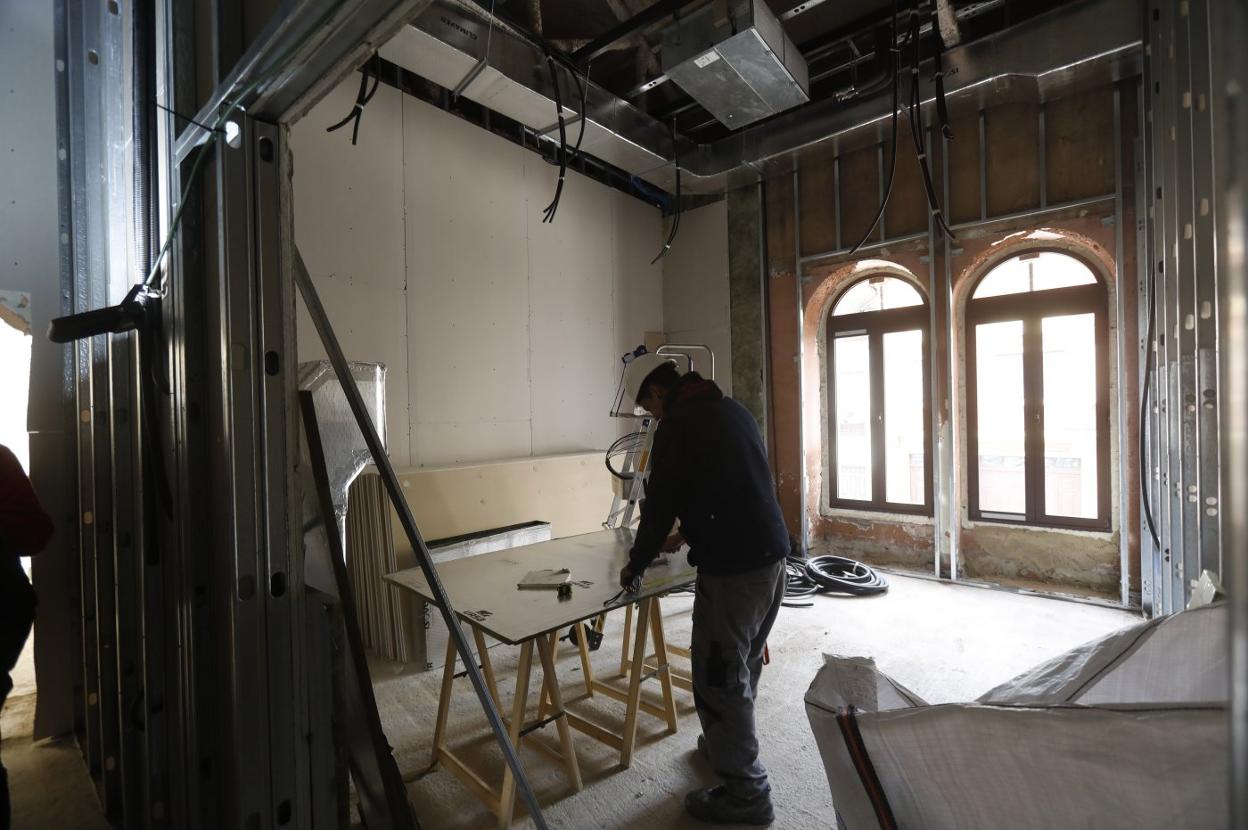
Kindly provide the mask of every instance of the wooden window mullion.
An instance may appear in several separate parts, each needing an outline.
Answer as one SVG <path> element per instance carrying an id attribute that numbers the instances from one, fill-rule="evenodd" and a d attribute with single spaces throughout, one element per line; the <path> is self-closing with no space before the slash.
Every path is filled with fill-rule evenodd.
<path id="1" fill-rule="evenodd" d="M 882 506 L 886 501 L 885 462 L 885 451 L 883 363 L 882 332 L 877 328 L 871 328 L 868 333 L 870 405 L 870 423 L 872 448 L 871 457 L 871 502 L 874 507 Z"/>

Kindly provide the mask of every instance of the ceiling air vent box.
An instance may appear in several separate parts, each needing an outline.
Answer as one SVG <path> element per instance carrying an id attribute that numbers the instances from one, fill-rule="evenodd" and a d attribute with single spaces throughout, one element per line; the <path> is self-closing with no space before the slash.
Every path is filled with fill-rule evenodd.
<path id="1" fill-rule="evenodd" d="M 718 0 L 679 18 L 678 22 L 664 32 L 662 52 L 663 69 L 666 75 L 726 126 L 736 129 L 809 101 L 809 82 L 806 62 L 763 0 Z"/>

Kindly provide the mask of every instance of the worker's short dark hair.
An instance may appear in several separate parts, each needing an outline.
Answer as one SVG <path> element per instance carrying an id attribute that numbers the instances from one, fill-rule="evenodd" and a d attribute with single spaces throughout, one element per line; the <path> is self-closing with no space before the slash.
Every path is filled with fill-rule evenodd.
<path id="1" fill-rule="evenodd" d="M 681 375 L 672 362 L 665 362 L 648 374 L 641 385 L 637 398 L 638 402 L 646 397 L 650 386 L 657 385 L 669 390 L 675 387 L 680 380 Z"/>

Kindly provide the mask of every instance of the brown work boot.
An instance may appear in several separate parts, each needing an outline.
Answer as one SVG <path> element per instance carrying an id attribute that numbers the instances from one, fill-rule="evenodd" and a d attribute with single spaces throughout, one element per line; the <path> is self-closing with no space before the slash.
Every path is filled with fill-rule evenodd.
<path id="1" fill-rule="evenodd" d="M 713 824 L 728 825 L 740 824 L 762 826 L 770 825 L 774 820 L 774 813 L 769 794 L 753 799 L 743 799 L 732 795 L 723 786 L 691 791 L 686 795 L 685 802 L 686 811 L 695 819 Z"/>

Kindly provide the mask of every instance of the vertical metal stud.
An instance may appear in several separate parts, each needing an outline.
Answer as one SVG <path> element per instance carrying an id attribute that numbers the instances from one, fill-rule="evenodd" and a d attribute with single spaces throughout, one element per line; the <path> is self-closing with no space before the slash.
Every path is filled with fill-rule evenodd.
<path id="1" fill-rule="evenodd" d="M 978 114 L 978 134 L 979 188 L 980 218 L 982 222 L 988 218 L 987 173 L 986 112 L 981 109 Z"/>
<path id="2" fill-rule="evenodd" d="M 1126 393 L 1127 360 L 1132 351 L 1126 337 L 1127 320 L 1126 305 L 1127 287 L 1124 268 L 1123 229 L 1122 120 L 1120 89 L 1116 85 L 1113 92 L 1114 110 L 1113 149 L 1115 192 L 1115 248 L 1114 309 L 1117 376 L 1118 469 L 1117 482 L 1119 494 L 1117 505 L 1119 542 L 1120 600 L 1123 606 L 1130 606 L 1130 568 L 1129 535 L 1127 527 L 1130 486 L 1127 474 L 1131 452 L 1128 425 L 1135 407 L 1131 406 Z M 1043 142 L 1043 112 L 1041 126 Z"/>
<path id="3" fill-rule="evenodd" d="M 1192 404 L 1195 408 L 1197 479 L 1190 483 L 1196 486 L 1196 518 L 1198 522 L 1199 569 L 1222 574 L 1221 535 L 1222 510 L 1219 480 L 1220 425 L 1218 403 L 1218 277 L 1215 228 L 1212 107 L 1210 103 L 1213 93 L 1212 72 L 1209 49 L 1209 0 L 1191 0 L 1186 17 L 1191 70 L 1188 112 L 1191 120 L 1193 150 L 1192 163 L 1193 251 L 1195 276 L 1194 317 L 1196 366 Z"/>
<path id="4" fill-rule="evenodd" d="M 800 178 L 795 168 L 792 175 L 794 221 L 794 268 L 796 321 L 795 344 L 797 376 L 797 441 L 799 472 L 799 543 L 803 554 L 808 552 L 809 521 L 807 500 L 809 483 L 807 473 L 806 446 L 804 438 L 805 415 L 804 364 L 804 300 L 801 246 Z"/>

